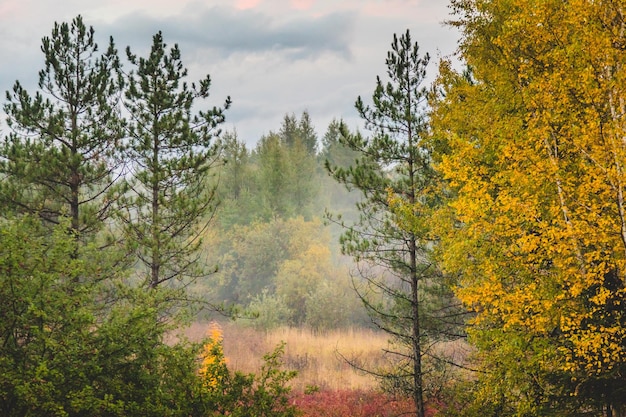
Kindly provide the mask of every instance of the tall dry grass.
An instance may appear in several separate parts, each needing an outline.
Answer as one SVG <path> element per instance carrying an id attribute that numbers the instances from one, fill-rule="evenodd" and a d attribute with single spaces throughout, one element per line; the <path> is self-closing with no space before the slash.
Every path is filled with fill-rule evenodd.
<path id="1" fill-rule="evenodd" d="M 370 368 L 382 366 L 388 361 L 382 350 L 388 345 L 386 334 L 365 329 L 339 330 L 318 334 L 306 329 L 292 328 L 281 328 L 267 332 L 259 331 L 231 323 L 222 325 L 224 340 L 224 350 L 230 369 L 245 372 L 256 372 L 261 368 L 263 355 L 274 350 L 281 342 L 285 342 L 285 354 L 283 358 L 286 368 L 298 370 L 298 376 L 291 384 L 295 392 L 301 392 L 310 387 L 317 387 L 322 390 L 370 390 L 378 387 L 377 381 L 370 375 L 357 370 L 349 364 L 347 360 L 355 361 Z M 198 340 L 205 336 L 209 323 L 196 323 L 187 330 L 187 336 L 192 340 Z"/>

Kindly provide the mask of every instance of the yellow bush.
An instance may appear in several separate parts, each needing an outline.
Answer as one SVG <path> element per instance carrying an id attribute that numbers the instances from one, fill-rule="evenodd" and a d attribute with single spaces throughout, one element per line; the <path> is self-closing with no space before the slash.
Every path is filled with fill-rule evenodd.
<path id="1" fill-rule="evenodd" d="M 201 355 L 201 364 L 199 372 L 204 379 L 206 387 L 211 390 L 215 390 L 224 382 L 224 378 L 228 373 L 227 364 L 227 360 L 224 355 L 223 346 L 223 331 L 218 323 L 211 323 L 207 332 L 208 339 L 204 346 Z"/>

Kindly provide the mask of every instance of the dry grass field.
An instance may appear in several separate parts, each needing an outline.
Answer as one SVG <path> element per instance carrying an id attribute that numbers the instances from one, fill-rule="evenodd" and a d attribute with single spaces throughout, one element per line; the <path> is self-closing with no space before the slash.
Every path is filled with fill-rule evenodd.
<path id="1" fill-rule="evenodd" d="M 298 370 L 298 377 L 290 384 L 296 392 L 304 391 L 308 387 L 317 387 L 321 390 L 341 390 L 358 391 L 376 389 L 377 381 L 371 376 L 356 370 L 347 363 L 346 359 L 355 360 L 370 367 L 382 366 L 387 362 L 382 350 L 387 344 L 387 335 L 367 329 L 341 330 L 318 334 L 305 329 L 281 328 L 268 332 L 258 331 L 232 323 L 222 324 L 224 339 L 224 352 L 231 369 L 244 372 L 257 372 L 262 364 L 263 355 L 271 351 L 282 342 L 286 342 L 284 359 L 286 369 Z M 185 332 L 191 340 L 198 340 L 204 337 L 209 327 L 209 323 L 195 323 Z"/>
<path id="2" fill-rule="evenodd" d="M 289 384 L 292 388 L 292 401 L 302 412 L 302 417 L 385 417 L 403 415 L 411 412 L 413 405 L 411 399 L 386 394 L 380 391 L 378 383 L 372 376 L 356 370 L 347 363 L 346 359 L 354 360 L 370 368 L 382 367 L 389 363 L 382 350 L 388 346 L 386 334 L 365 329 L 341 330 L 318 334 L 306 329 L 290 328 L 280 328 L 269 332 L 259 331 L 231 322 L 222 325 L 224 352 L 230 369 L 247 373 L 257 373 L 262 365 L 264 355 L 274 350 L 282 341 L 286 344 L 283 359 L 286 369 L 298 370 L 298 376 Z M 438 374 L 429 374 L 425 382 L 429 397 L 427 401 L 427 416 L 433 416 L 441 403 L 441 391 L 454 376 L 446 372 Z M 468 346 L 462 341 L 436 344 L 433 348 L 436 352 L 462 364 L 469 354 Z M 198 341 L 205 337 L 211 323 L 195 323 L 184 332 L 190 340 Z"/>

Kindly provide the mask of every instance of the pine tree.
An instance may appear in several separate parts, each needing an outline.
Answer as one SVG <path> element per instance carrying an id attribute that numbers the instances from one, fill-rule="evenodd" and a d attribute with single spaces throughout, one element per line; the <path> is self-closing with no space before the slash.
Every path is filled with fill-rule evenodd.
<path id="1" fill-rule="evenodd" d="M 268 219 L 274 217 L 288 218 L 300 215 L 310 217 L 313 205 L 319 193 L 319 188 L 316 182 L 317 166 L 315 155 L 304 140 L 307 136 L 309 143 L 316 141 L 310 121 L 306 115 L 299 123 L 295 116 L 286 114 L 278 134 L 271 132 L 262 138 L 257 145 L 256 154 L 259 172 L 259 184 L 260 198 L 264 207 L 264 217 Z M 301 125 L 306 129 L 301 131 Z"/>
<path id="2" fill-rule="evenodd" d="M 219 147 L 225 164 L 219 169 L 218 180 L 218 194 L 220 202 L 220 209 L 218 215 L 218 220 L 221 228 L 227 230 L 237 224 L 250 224 L 260 213 L 260 203 L 257 198 L 258 181 L 255 175 L 255 167 L 251 160 L 251 153 L 246 147 L 245 143 L 239 139 L 236 132 L 225 132 L 220 139 Z"/>
<path id="3" fill-rule="evenodd" d="M 317 135 L 315 131 L 308 111 L 304 111 L 299 122 L 298 127 L 299 135 L 302 143 L 307 151 L 309 155 L 316 155 L 318 150 Z"/>
<path id="4" fill-rule="evenodd" d="M 259 198 L 262 206 L 263 218 L 267 220 L 274 218 L 281 218 L 285 219 L 295 215 L 295 208 L 292 199 L 292 189 L 290 185 L 290 178 L 294 174 L 293 169 L 289 155 L 290 151 L 289 146 L 283 143 L 280 136 L 271 132 L 269 134 L 261 138 L 256 147 L 256 157 L 258 165 L 259 193 Z"/>
<path id="5" fill-rule="evenodd" d="M 281 127 L 279 131 L 279 135 L 281 139 L 286 145 L 291 146 L 297 141 L 299 140 L 299 131 L 297 117 L 293 114 L 285 114 Z"/>
<path id="6" fill-rule="evenodd" d="M 345 123 L 341 120 L 333 119 L 329 124 L 322 138 L 322 148 L 319 157 L 322 163 L 328 162 L 331 166 L 349 167 L 352 164 L 357 154 L 353 151 L 342 144 L 340 140 Z"/>
<path id="7" fill-rule="evenodd" d="M 7 95 L 7 102 L 4 106 L 11 132 L 0 144 L 0 204 L 4 213 L 30 213 L 39 215 L 45 221 L 56 224 L 63 215 L 71 217 L 71 228 L 78 237 L 95 233 L 110 215 L 113 201 L 111 192 L 118 172 L 116 149 L 123 134 L 118 105 L 121 84 L 119 77 L 119 58 L 111 38 L 105 53 L 99 53 L 92 26 L 86 27 L 80 15 L 69 23 L 55 24 L 51 36 L 43 38 L 41 48 L 45 56 L 45 68 L 39 72 L 39 89 L 33 97 L 18 81 Z"/>
<path id="8" fill-rule="evenodd" d="M 309 113 L 304 110 L 299 121 L 294 113 L 285 115 L 280 129 L 278 133 L 283 143 L 290 147 L 298 146 L 299 145 L 304 147 L 309 155 L 316 155 L 318 146 L 317 141 L 317 135 L 315 132 Z"/>
<path id="9" fill-rule="evenodd" d="M 127 49 L 128 59 L 135 68 L 129 75 L 125 103 L 131 117 L 128 153 L 132 163 L 132 175 L 120 214 L 129 244 L 136 254 L 145 271 L 145 285 L 151 289 L 176 279 L 186 284 L 188 280 L 205 274 L 199 259 L 200 236 L 216 206 L 215 187 L 208 185 L 207 177 L 212 166 L 219 161 L 219 153 L 213 140 L 219 133 L 218 126 L 225 120 L 224 111 L 230 107 L 230 97 L 225 102 L 223 108 L 214 108 L 191 115 L 197 99 L 206 99 L 209 95 L 210 79 L 208 75 L 197 84 L 188 85 L 184 80 L 188 72 L 183 66 L 177 44 L 168 51 L 161 32 L 154 35 L 151 51 L 147 58 L 139 58 Z"/>
<path id="10" fill-rule="evenodd" d="M 359 134 L 342 134 L 341 143 L 358 153 L 356 161 L 346 168 L 325 164 L 331 175 L 350 189 L 360 190 L 363 197 L 357 205 L 361 217 L 353 224 L 344 224 L 346 230 L 341 239 L 343 252 L 354 257 L 359 265 L 359 271 L 367 286 L 359 290 L 361 298 L 376 325 L 390 334 L 399 346 L 395 353 L 399 359 L 397 371 L 379 375 L 394 385 L 409 383 L 404 387 L 413 396 L 418 416 L 423 417 L 425 413 L 423 394 L 424 390 L 422 357 L 429 353 L 426 348 L 428 339 L 423 323 L 426 305 L 423 298 L 425 288 L 440 279 L 440 272 L 431 259 L 432 241 L 427 227 L 419 231 L 401 227 L 394 214 L 388 197 L 404 199 L 411 207 L 435 205 L 436 199 L 431 193 L 431 188 L 437 179 L 423 140 L 426 130 L 425 108 L 427 90 L 422 86 L 429 55 L 420 56 L 417 43 L 412 43 L 409 31 L 399 37 L 395 36 L 386 61 L 389 80 L 385 85 L 378 76 L 373 98 L 373 106 L 366 105 L 360 96 L 356 102 L 356 108 L 373 136 L 368 139 Z"/>

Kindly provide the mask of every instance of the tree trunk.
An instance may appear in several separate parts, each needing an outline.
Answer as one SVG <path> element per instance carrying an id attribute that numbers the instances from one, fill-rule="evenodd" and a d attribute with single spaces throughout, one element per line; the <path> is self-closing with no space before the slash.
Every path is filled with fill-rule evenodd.
<path id="1" fill-rule="evenodd" d="M 412 235 L 410 243 L 411 282 L 411 298 L 413 320 L 412 333 L 412 353 L 414 357 L 413 368 L 413 396 L 416 408 L 416 415 L 419 417 L 425 417 L 421 360 L 420 320 L 419 311 L 419 295 L 418 290 L 419 278 L 417 274 L 416 243 L 415 239 Z"/>
<path id="2" fill-rule="evenodd" d="M 157 169 L 154 168 L 152 174 L 152 224 L 151 237 L 152 251 L 151 256 L 152 258 L 150 267 L 151 273 L 149 287 L 152 289 L 156 288 L 159 284 L 160 264 L 160 234 L 159 229 L 160 225 L 159 216 L 159 197 L 160 187 Z M 159 166 L 159 138 L 157 133 L 153 133 L 153 144 L 152 167 L 156 167 Z"/>

